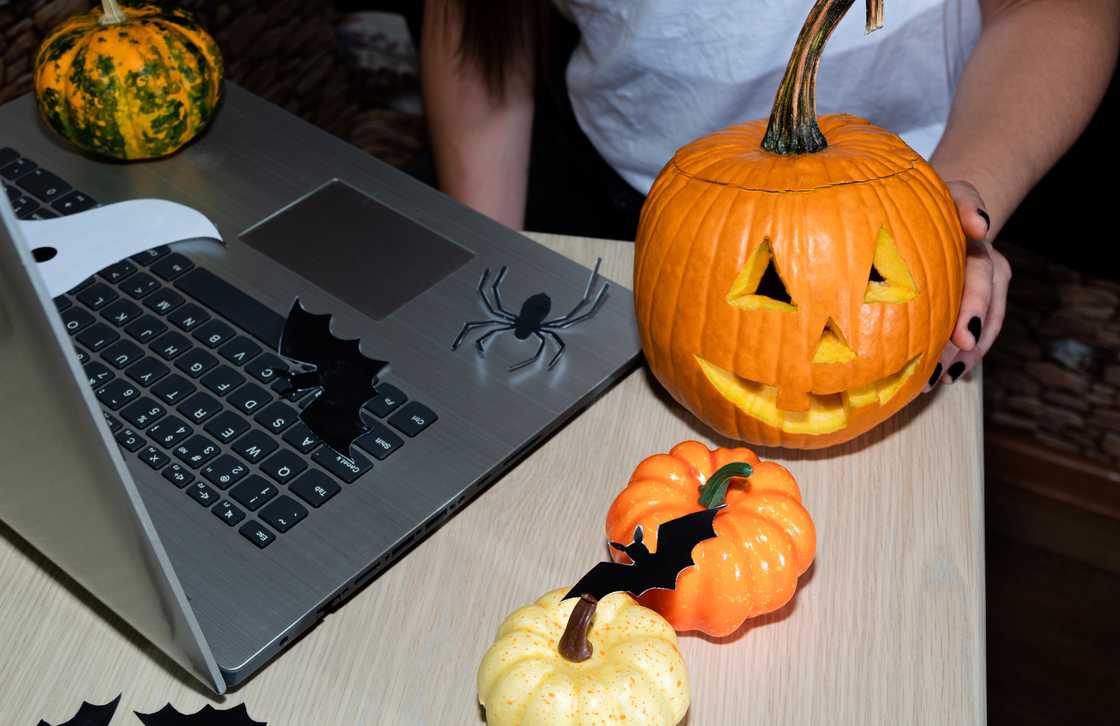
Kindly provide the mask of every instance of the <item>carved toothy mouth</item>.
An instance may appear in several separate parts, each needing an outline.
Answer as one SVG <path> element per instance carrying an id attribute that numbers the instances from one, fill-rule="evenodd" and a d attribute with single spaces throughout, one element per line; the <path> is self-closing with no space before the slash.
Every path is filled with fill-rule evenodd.
<path id="1" fill-rule="evenodd" d="M 898 371 L 872 383 L 846 392 L 831 394 L 809 394 L 810 407 L 803 411 L 787 411 L 777 407 L 778 388 L 743 378 L 712 364 L 698 356 L 695 357 L 707 379 L 724 397 L 744 413 L 784 432 L 795 434 L 827 434 L 843 429 L 848 425 L 850 410 L 877 403 L 882 407 L 894 397 L 904 384 L 917 370 L 921 358 L 920 354 L 908 362 Z"/>

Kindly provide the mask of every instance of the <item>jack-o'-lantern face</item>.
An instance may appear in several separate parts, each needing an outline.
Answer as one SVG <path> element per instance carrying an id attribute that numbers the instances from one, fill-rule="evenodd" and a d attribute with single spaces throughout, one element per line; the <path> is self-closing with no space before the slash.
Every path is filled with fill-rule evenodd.
<path id="1" fill-rule="evenodd" d="M 955 323 L 963 281 L 964 240 L 952 200 L 930 167 L 893 135 L 852 117 L 823 117 L 831 145 L 819 154 L 797 157 L 797 164 L 772 163 L 757 175 L 741 173 L 757 143 L 738 143 L 734 167 L 727 163 L 733 135 L 760 136 L 761 130 L 745 123 L 684 147 L 660 175 L 643 210 L 635 266 L 636 306 L 647 360 L 656 376 L 679 401 L 723 434 L 758 444 L 815 448 L 845 441 L 883 421 L 917 395 L 935 365 Z M 848 135 L 893 147 L 895 167 L 868 169 L 851 162 Z M 845 162 L 850 177 L 838 183 L 835 167 Z"/>

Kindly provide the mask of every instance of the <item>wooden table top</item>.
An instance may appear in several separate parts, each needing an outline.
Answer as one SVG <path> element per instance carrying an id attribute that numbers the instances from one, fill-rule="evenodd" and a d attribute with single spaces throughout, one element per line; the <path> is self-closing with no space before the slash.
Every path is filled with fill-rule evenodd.
<path id="1" fill-rule="evenodd" d="M 631 374 L 402 560 L 239 690 L 218 701 L 5 528 L 0 547 L 0 723 L 33 726 L 41 718 L 55 725 L 72 717 L 83 700 L 103 704 L 123 693 L 113 726 L 140 726 L 132 711 L 155 712 L 168 702 L 189 714 L 209 703 L 222 710 L 245 702 L 251 716 L 272 726 L 438 725 L 481 724 L 475 681 L 478 664 L 505 616 L 553 588 L 570 584 L 605 555 L 603 518 L 638 461 L 688 438 L 725 445 L 663 393 L 646 369 Z M 722 641 L 687 634 L 679 640 L 692 682 L 691 726 L 759 724 L 972 724 L 986 720 L 981 384 L 978 375 L 923 397 L 872 433 L 827 453 L 759 449 L 760 456 L 781 461 L 797 478 L 819 533 L 816 559 L 790 605 Z M 604 275 L 628 286 L 634 249 L 627 243 L 533 234 L 535 238 L 589 266 L 601 255 Z"/>

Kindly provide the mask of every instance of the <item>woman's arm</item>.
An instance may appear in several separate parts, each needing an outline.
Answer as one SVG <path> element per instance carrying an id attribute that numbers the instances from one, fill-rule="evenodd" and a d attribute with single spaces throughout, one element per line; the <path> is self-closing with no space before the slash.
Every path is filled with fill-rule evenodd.
<path id="1" fill-rule="evenodd" d="M 477 63 L 461 52 L 462 19 L 457 3 L 446 0 L 425 0 L 421 45 L 421 79 L 439 186 L 449 195 L 506 225 L 518 229 L 523 226 L 528 181 L 529 155 L 533 115 L 533 66 L 531 49 L 521 48 L 506 69 L 504 93 L 498 95 L 491 89 Z"/>
<path id="2" fill-rule="evenodd" d="M 982 34 L 966 65 L 955 94 L 946 130 L 930 161 L 952 190 L 970 245 L 961 313 L 950 344 L 942 358 L 943 367 L 955 381 L 988 350 L 1002 326 L 1010 270 L 1006 261 L 990 244 L 1027 193 L 1070 147 L 1085 128 L 1107 89 L 1120 47 L 1120 3 L 1115 0 L 980 0 L 983 22 Z M 1054 210 L 1056 214 L 1071 214 L 1076 210 Z"/>

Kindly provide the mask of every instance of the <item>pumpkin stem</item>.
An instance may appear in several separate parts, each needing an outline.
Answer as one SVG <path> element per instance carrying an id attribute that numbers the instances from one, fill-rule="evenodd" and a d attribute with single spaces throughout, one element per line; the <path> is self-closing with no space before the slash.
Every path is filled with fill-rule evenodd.
<path id="1" fill-rule="evenodd" d="M 800 32 L 784 75 L 777 91 L 762 148 L 769 152 L 785 155 L 817 152 L 827 148 L 827 143 L 817 123 L 815 100 L 815 84 L 821 56 L 826 43 L 832 32 L 855 0 L 816 0 Z M 870 33 L 883 26 L 883 0 L 866 0 L 866 32 Z"/>
<path id="2" fill-rule="evenodd" d="M 102 25 L 110 25 L 121 24 L 127 20 L 127 16 L 120 7 L 116 0 L 101 0 L 102 10 L 102 14 L 98 22 Z"/>
<path id="3" fill-rule="evenodd" d="M 588 639 L 588 632 L 597 604 L 597 599 L 587 594 L 582 594 L 573 610 L 558 646 L 558 652 L 565 659 L 572 662 L 583 662 L 592 656 L 593 648 Z"/>
<path id="4" fill-rule="evenodd" d="M 713 473 L 706 483 L 700 487 L 700 493 L 699 504 L 708 509 L 713 509 L 723 505 L 731 478 L 748 478 L 752 472 L 752 468 L 750 464 L 743 462 L 732 462 L 723 466 Z"/>

